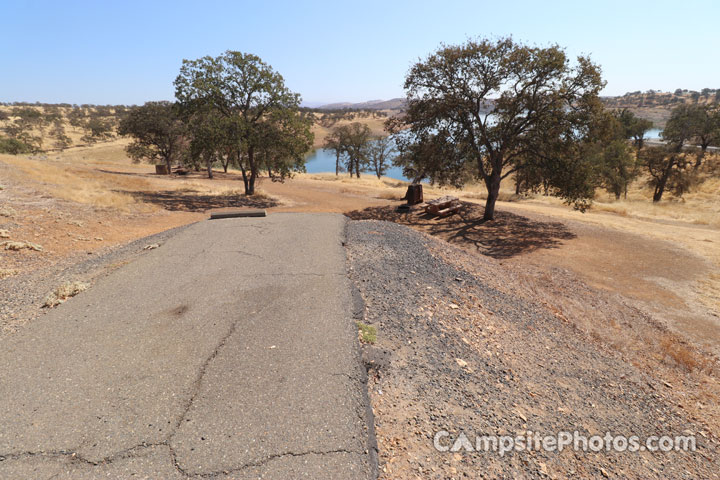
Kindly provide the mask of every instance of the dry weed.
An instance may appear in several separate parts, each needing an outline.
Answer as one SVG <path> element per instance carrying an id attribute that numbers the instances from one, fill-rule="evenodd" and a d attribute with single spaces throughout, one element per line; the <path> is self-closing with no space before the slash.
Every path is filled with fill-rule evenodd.
<path id="1" fill-rule="evenodd" d="M 61 285 L 46 297 L 43 307 L 47 308 L 51 308 L 63 303 L 68 299 L 86 290 L 89 285 L 82 282 L 77 281 L 73 282 L 66 282 Z"/>
<path id="2" fill-rule="evenodd" d="M 0 279 L 1 279 L 15 275 L 20 271 L 16 269 L 0 268 Z"/>
<path id="3" fill-rule="evenodd" d="M 31 242 L 17 241 L 6 241 L 1 243 L 0 242 L 0 246 L 4 246 L 5 250 L 17 251 L 25 249 L 36 251 L 43 251 L 43 246 Z"/>
<path id="4" fill-rule="evenodd" d="M 705 365 L 705 361 L 699 358 L 696 352 L 692 349 L 684 344 L 677 336 L 670 334 L 666 334 L 660 341 L 660 349 L 663 354 L 673 359 L 675 363 L 685 368 L 689 371 L 692 371 L 698 368 L 703 368 Z"/>

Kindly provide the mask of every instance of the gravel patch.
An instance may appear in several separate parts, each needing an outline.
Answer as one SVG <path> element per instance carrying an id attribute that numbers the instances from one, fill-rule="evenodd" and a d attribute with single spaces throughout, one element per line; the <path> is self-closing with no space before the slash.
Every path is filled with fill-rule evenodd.
<path id="1" fill-rule="evenodd" d="M 718 478 L 717 437 L 683 411 L 666 392 L 671 388 L 622 358 L 621 354 L 551 312 L 546 305 L 532 302 L 516 291 L 524 287 L 512 283 L 516 278 L 495 259 L 480 257 L 470 266 L 460 250 L 401 225 L 379 221 L 356 221 L 347 223 L 347 245 L 350 276 L 365 302 L 364 322 L 377 328 L 377 341 L 366 357 L 390 359 L 369 362 L 369 389 L 376 420 L 381 478 L 616 478 Z M 576 431 L 588 437 L 605 434 L 646 437 L 652 435 L 695 435 L 698 451 L 658 453 L 642 452 L 542 451 L 513 451 L 501 456 L 493 452 L 439 452 L 432 446 L 436 432 L 447 431 L 452 441 L 464 432 L 474 445 L 476 435 L 528 435 L 528 431 L 546 435 Z"/>

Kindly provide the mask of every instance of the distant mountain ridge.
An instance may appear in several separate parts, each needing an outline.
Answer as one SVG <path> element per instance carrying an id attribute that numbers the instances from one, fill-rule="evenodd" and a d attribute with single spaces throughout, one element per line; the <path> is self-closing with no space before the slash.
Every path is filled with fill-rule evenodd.
<path id="1" fill-rule="evenodd" d="M 359 103 L 343 102 L 333 103 L 317 107 L 321 109 L 334 110 L 352 109 L 355 110 L 404 110 L 407 101 L 403 98 L 394 98 L 389 100 L 373 100 Z"/>

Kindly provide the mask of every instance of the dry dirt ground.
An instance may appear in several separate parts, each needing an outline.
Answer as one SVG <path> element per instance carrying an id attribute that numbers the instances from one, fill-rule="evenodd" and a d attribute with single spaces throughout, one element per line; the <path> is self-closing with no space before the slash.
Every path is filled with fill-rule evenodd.
<path id="1" fill-rule="evenodd" d="M 377 343 L 366 351 L 383 479 L 471 478 L 718 478 L 718 364 L 697 365 L 690 369 L 685 359 L 671 356 L 679 351 L 701 362 L 701 354 L 665 330 L 643 312 L 581 282 L 568 272 L 508 264 L 504 261 L 472 253 L 391 222 L 357 221 L 348 225 L 348 247 L 351 275 L 365 302 L 364 322 L 377 328 Z M 572 450 L 544 451 L 538 447 L 503 454 L 493 451 L 472 451 L 462 443 L 457 451 L 437 451 L 433 443 L 438 432 L 448 432 L 439 445 L 450 448 L 463 432 L 475 449 L 477 435 L 522 436 L 534 431 L 541 436 L 578 431 L 580 436 L 635 435 L 643 439 L 653 435 L 694 435 L 697 440 L 697 451 L 658 453 Z M 559 290 L 551 305 L 547 293 L 536 287 L 545 280 Z M 666 340 L 674 350 L 659 355 Z M 616 344 L 619 335 L 624 337 L 623 344 Z"/>
<path id="2" fill-rule="evenodd" d="M 707 280 L 720 277 L 720 269 L 713 258 L 656 238 L 649 231 L 658 225 L 644 225 L 645 236 L 631 230 L 629 220 L 619 229 L 579 220 L 559 217 L 549 207 L 534 210 L 512 204 L 503 205 L 495 221 L 482 222 L 483 207 L 475 203 L 464 202 L 459 214 L 443 219 L 425 214 L 421 208 L 402 214 L 392 207 L 372 207 L 348 213 L 351 218 L 388 220 L 408 225 L 459 246 L 469 252 L 482 254 L 502 261 L 504 265 L 521 267 L 530 265 L 539 268 L 562 270 L 572 273 L 589 286 L 624 297 L 623 301 L 639 306 L 674 330 L 688 336 L 715 354 L 720 354 L 720 311 L 716 284 L 709 285 Z M 702 242 L 713 245 L 720 242 L 717 230 L 702 225 L 685 225 L 680 228 L 693 230 L 708 237 Z M 545 281 L 536 285 L 552 298 L 553 282 Z M 672 230 L 672 226 L 661 223 L 661 230 Z"/>
<path id="3" fill-rule="evenodd" d="M 52 288 L 37 278 L 61 279 L 64 267 L 89 257 L 102 257 L 133 240 L 206 218 L 208 209 L 247 205 L 277 211 L 340 211 L 355 219 L 379 219 L 402 223 L 450 243 L 454 250 L 439 250 L 451 264 L 511 296 L 530 302 L 553 322 L 560 321 L 596 346 L 600 359 L 605 354 L 647 377 L 675 416 L 640 416 L 649 422 L 667 418 L 692 424 L 691 429 L 711 436 L 720 430 L 717 361 L 720 336 L 720 227 L 714 217 L 719 205 L 710 191 L 702 201 L 712 218 L 705 218 L 702 211 L 690 221 L 676 220 L 691 209 L 678 204 L 661 217 L 642 210 L 639 215 L 598 211 L 582 214 L 543 199 L 499 204 L 498 220 L 486 223 L 480 221 L 481 194 L 457 191 L 467 202 L 461 214 L 440 221 L 417 212 L 402 216 L 394 211 L 405 189 L 401 182 L 365 177 L 359 180 L 329 175 L 301 175 L 280 185 L 263 179 L 259 187 L 264 194 L 250 200 L 239 194 L 242 185 L 238 173 L 217 173 L 214 181 L 194 173 L 187 177 L 155 176 L 150 165 L 132 165 L 122 153 L 123 140 L 88 148 L 72 148 L 61 154 L 35 157 L 0 156 L 0 231 L 6 241 L 39 243 L 43 250 L 0 250 L 0 289 L 2 325 L 9 332 L 43 311 L 37 300 L 50 291 L 27 296 L 27 291 Z M 403 417 L 403 402 L 393 406 L 376 396 L 381 462 L 406 465 L 387 478 L 425 478 L 409 459 L 428 446 L 408 440 L 417 428 L 412 419 Z M 446 318 L 438 335 L 461 328 L 466 334 L 461 335 L 483 353 L 486 330 L 476 323 L 488 315 L 470 300 L 458 304 L 463 314 Z M 529 340 L 518 326 L 505 325 L 512 334 L 494 336 L 491 346 L 506 355 Z M 401 388 L 393 392 L 400 397 L 411 379 L 404 383 L 402 375 L 418 375 L 417 365 L 394 376 Z M 529 379 L 535 371 L 541 384 L 546 363 L 522 366 Z M 420 396 L 414 412 L 437 403 L 436 398 Z M 446 193 L 428 188 L 428 198 Z M 560 476 L 572 474 L 564 466 L 555 473 Z M 393 341 L 405 342 L 413 340 L 396 334 Z M 627 394 L 632 396 L 634 386 L 623 386 Z M 601 467 L 620 476 L 624 471 Z M 380 332 L 379 342 L 391 340 Z M 543 462 L 552 474 L 551 463 Z M 572 391 L 570 379 L 565 390 Z M 466 295 L 454 289 L 453 295 Z"/>

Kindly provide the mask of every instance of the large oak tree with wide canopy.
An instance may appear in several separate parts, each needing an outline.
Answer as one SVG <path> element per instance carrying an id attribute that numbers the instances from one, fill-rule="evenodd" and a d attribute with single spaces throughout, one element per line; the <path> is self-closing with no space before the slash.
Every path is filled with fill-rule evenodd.
<path id="1" fill-rule="evenodd" d="M 460 186 L 472 179 L 483 180 L 488 190 L 484 219 L 492 220 L 502 180 L 524 169 L 533 170 L 531 178 L 550 186 L 552 192 L 581 209 L 586 207 L 594 189 L 591 169 L 584 159 L 583 149 L 590 142 L 598 113 L 603 111 L 598 95 L 603 85 L 599 67 L 581 55 L 573 66 L 562 48 L 555 46 L 543 48 L 521 45 L 508 37 L 495 40 L 471 40 L 459 46 L 443 46 L 410 69 L 404 84 L 407 94 L 407 111 L 404 117 L 388 121 L 388 130 L 398 133 L 399 150 L 404 153 L 399 161 L 416 179 L 429 178 L 439 183 Z"/>

